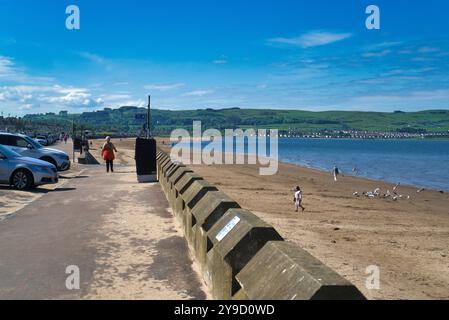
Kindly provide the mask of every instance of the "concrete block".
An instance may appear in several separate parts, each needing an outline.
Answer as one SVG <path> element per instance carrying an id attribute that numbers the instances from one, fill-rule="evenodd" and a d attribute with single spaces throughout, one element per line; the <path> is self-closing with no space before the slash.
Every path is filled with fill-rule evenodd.
<path id="1" fill-rule="evenodd" d="M 219 191 L 216 187 L 205 180 L 195 180 L 192 184 L 186 191 L 185 193 L 181 194 L 181 197 L 184 202 L 185 206 L 183 214 L 184 219 L 183 222 L 185 236 L 189 244 L 192 245 L 193 241 L 192 240 L 193 236 L 192 235 L 193 228 L 192 219 L 192 210 L 199 201 L 210 191 Z"/>
<path id="2" fill-rule="evenodd" d="M 164 173 L 165 175 L 166 180 L 168 183 L 170 178 L 178 169 L 182 168 L 185 168 L 185 165 L 182 164 L 177 162 L 173 162 L 167 167 L 166 168 Z"/>
<path id="3" fill-rule="evenodd" d="M 84 151 L 78 158 L 78 162 L 79 164 L 88 165 L 98 165 L 100 164 L 94 156 L 88 151 Z"/>
<path id="4" fill-rule="evenodd" d="M 240 208 L 239 204 L 220 191 L 210 191 L 201 199 L 191 211 L 192 219 L 192 238 L 191 240 L 195 255 L 201 267 L 205 269 L 206 265 L 207 243 L 207 233 L 228 210 L 234 208 Z"/>
<path id="5" fill-rule="evenodd" d="M 165 167 L 165 169 L 163 169 L 164 175 L 163 180 L 164 178 L 164 183 L 166 186 L 166 193 L 168 193 L 171 188 L 171 185 L 169 179 L 177 170 L 181 168 L 185 168 L 186 167 L 182 164 L 177 162 L 171 162 L 170 164 Z"/>
<path id="6" fill-rule="evenodd" d="M 183 166 L 184 167 L 179 167 L 168 179 L 168 184 L 169 182 L 168 189 L 168 198 L 171 205 L 174 210 L 174 208 L 176 200 L 180 195 L 179 191 L 176 189 L 176 185 L 184 175 L 188 173 L 192 173 L 193 171 Z"/>
<path id="7" fill-rule="evenodd" d="M 170 158 L 168 157 L 163 157 L 157 160 L 158 168 L 159 169 L 161 169 L 163 165 L 168 161 L 166 160 L 170 160 Z"/>
<path id="8" fill-rule="evenodd" d="M 187 173 L 192 173 L 194 172 L 190 169 L 184 166 L 180 166 L 176 171 L 172 171 L 174 172 L 168 177 L 168 181 L 170 182 L 172 188 L 174 188 L 184 176 Z"/>
<path id="9" fill-rule="evenodd" d="M 161 185 L 165 192 L 167 189 L 167 185 L 168 183 L 166 178 L 166 174 L 168 169 L 174 166 L 174 163 L 170 160 L 172 159 L 168 158 L 161 162 L 160 166 L 158 166 L 158 178 Z"/>
<path id="10" fill-rule="evenodd" d="M 194 182 L 200 180 L 204 180 L 202 177 L 192 172 L 191 172 L 184 174 L 184 176 L 176 183 L 175 184 L 175 188 L 179 195 L 175 200 L 174 208 L 175 216 L 177 216 L 182 223 L 184 220 L 183 216 L 184 217 L 183 213 L 186 207 L 183 199 L 182 196 Z"/>
<path id="11" fill-rule="evenodd" d="M 193 182 L 190 188 L 186 190 L 186 192 L 182 194 L 182 196 L 186 204 L 186 205 L 189 209 L 193 209 L 198 203 L 206 194 L 207 192 L 212 191 L 218 191 L 218 188 L 214 185 L 205 180 L 198 180 Z"/>
<path id="12" fill-rule="evenodd" d="M 158 162 L 158 166 L 161 171 L 163 171 L 165 167 L 166 168 L 169 163 L 172 163 L 171 159 L 169 157 L 162 159 Z"/>
<path id="13" fill-rule="evenodd" d="M 243 289 L 240 289 L 232 298 L 232 300 L 242 301 L 249 300 L 249 297 L 248 297 Z"/>
<path id="14" fill-rule="evenodd" d="M 207 266 L 205 276 L 205 280 L 211 287 L 214 298 L 228 300 L 232 298 L 241 288 L 241 286 L 235 277 L 261 249 L 270 241 L 283 241 L 283 239 L 272 226 L 268 224 L 249 211 L 241 209 L 231 209 L 207 232 L 207 242 L 208 246 L 207 261 Z"/>
<path id="15" fill-rule="evenodd" d="M 156 158 L 158 161 L 162 159 L 163 158 L 167 157 L 169 156 L 165 153 L 161 151 L 157 152 Z"/>
<path id="16" fill-rule="evenodd" d="M 158 180 L 160 181 L 164 175 L 163 174 L 163 168 L 169 163 L 171 163 L 171 159 L 168 157 L 162 157 L 164 158 L 160 158 L 157 162 L 157 170 Z"/>
<path id="17" fill-rule="evenodd" d="M 286 242 L 268 242 L 235 277 L 242 288 L 233 299 L 245 299 L 245 296 L 251 300 L 356 300 L 361 300 L 365 299 L 362 293 L 352 284 L 303 249 L 294 244 Z"/>

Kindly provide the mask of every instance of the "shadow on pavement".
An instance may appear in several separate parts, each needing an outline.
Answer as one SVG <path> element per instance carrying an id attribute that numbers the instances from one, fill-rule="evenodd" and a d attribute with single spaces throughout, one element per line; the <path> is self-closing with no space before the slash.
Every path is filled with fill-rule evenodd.
<path id="1" fill-rule="evenodd" d="M 90 177 L 91 176 L 79 176 L 71 177 L 63 176 L 59 176 L 59 179 L 67 180 L 78 179 L 86 179 Z"/>
<path id="2" fill-rule="evenodd" d="M 58 188 L 53 190 L 43 189 L 38 189 L 40 188 L 36 189 L 28 191 L 28 192 L 33 193 L 40 193 L 44 194 L 58 192 L 64 192 L 76 190 L 76 188 Z"/>
<path id="3" fill-rule="evenodd" d="M 76 188 L 58 188 L 53 190 L 38 188 L 33 189 L 29 190 L 25 190 L 21 191 L 15 189 L 11 187 L 5 186 L 0 186 L 0 191 L 12 191 L 19 192 L 22 194 L 45 194 L 55 192 L 63 192 L 76 190 Z"/>

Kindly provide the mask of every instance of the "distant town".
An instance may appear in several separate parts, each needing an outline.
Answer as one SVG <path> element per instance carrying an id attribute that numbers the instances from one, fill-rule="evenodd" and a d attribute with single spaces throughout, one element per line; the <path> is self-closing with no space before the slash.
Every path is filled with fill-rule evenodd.
<path id="1" fill-rule="evenodd" d="M 329 131 L 314 133 L 303 133 L 285 132 L 281 132 L 279 136 L 282 138 L 299 138 L 322 139 L 422 139 L 445 138 L 449 138 L 449 132 L 433 133 L 416 133 L 394 132 L 368 131 L 360 131 L 356 130 L 344 131 Z"/>

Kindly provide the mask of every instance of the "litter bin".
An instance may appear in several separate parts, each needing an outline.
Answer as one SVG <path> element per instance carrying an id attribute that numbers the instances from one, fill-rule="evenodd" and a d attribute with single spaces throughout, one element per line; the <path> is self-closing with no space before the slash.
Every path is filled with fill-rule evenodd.
<path id="1" fill-rule="evenodd" d="M 147 182 L 157 182 L 157 173 L 156 150 L 156 141 L 153 139 L 137 138 L 136 140 L 135 155 L 136 167 L 138 182 L 142 183 Z"/>

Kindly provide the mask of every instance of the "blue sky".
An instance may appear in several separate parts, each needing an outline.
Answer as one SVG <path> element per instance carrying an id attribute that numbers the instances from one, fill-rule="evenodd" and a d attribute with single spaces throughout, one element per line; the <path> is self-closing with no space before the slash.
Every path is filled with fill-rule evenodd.
<path id="1" fill-rule="evenodd" d="M 308 1 L 238 1 L 234 0 L 220 1 L 146 1 L 138 0 L 116 1 L 85 0 L 61 1 L 2 0 L 0 6 L 0 108 L 4 115 L 60 111 L 81 112 L 125 105 L 146 105 L 146 94 L 152 93 L 154 107 L 164 109 L 224 108 L 232 107 L 317 110 L 408 111 L 449 108 L 449 3 L 443 0 L 409 1 L 397 0 L 349 1 L 322 0 Z M 380 7 L 381 13 L 381 30 L 367 30 L 365 26 L 365 8 L 372 3 Z M 71 4 L 79 6 L 81 13 L 81 30 L 67 30 L 65 8 Z"/>

